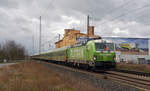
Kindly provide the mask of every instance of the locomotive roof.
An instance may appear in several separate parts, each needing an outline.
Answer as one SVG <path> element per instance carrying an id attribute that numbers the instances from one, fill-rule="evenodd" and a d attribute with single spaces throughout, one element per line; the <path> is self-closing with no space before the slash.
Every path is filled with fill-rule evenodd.
<path id="1" fill-rule="evenodd" d="M 98 40 L 94 40 L 94 42 L 101 42 L 112 43 L 112 42 L 113 41 L 104 39 L 100 39 Z"/>

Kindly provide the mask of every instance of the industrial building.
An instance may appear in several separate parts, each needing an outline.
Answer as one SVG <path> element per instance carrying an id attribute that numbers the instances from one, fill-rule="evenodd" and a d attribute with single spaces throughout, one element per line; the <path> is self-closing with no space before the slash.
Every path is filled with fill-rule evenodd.
<path id="1" fill-rule="evenodd" d="M 88 34 L 80 33 L 80 30 L 70 29 L 65 29 L 64 32 L 64 37 L 62 39 L 55 43 L 56 48 L 59 48 L 67 46 L 71 46 L 76 44 L 78 39 L 81 38 L 87 38 L 88 36 Z M 88 31 L 90 39 L 91 38 L 96 38 L 101 36 L 95 35 L 94 34 L 94 26 L 89 26 Z"/>

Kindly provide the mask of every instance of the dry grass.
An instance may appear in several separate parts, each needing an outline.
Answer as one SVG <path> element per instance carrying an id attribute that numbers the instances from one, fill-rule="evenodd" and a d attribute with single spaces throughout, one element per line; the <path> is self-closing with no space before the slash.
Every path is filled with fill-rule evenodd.
<path id="1" fill-rule="evenodd" d="M 117 63 L 117 68 L 120 69 L 130 70 L 134 71 L 138 71 L 143 72 L 150 73 L 150 65 L 146 64 L 138 64 L 128 63 L 130 64 L 122 63 Z"/>
<path id="2" fill-rule="evenodd" d="M 24 62 L 26 63 L 22 63 L 14 65 L 13 65 L 0 69 L 0 91 L 100 91 L 100 89 L 96 88 L 87 82 L 83 81 L 79 79 L 76 79 L 68 75 L 69 74 L 63 75 L 54 71 L 40 63 L 30 62 Z"/>

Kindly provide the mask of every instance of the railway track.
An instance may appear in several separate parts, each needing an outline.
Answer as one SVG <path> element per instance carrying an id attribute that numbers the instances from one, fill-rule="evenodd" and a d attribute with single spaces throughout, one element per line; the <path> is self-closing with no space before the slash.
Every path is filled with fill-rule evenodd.
<path id="1" fill-rule="evenodd" d="M 150 77 L 145 77 L 140 75 L 136 75 L 125 73 L 113 71 L 108 71 L 107 70 L 106 75 L 108 78 L 108 79 L 112 79 L 114 81 L 120 82 L 120 83 L 129 85 L 140 89 L 146 91 L 150 91 Z"/>
<path id="2" fill-rule="evenodd" d="M 111 80 L 118 83 L 128 86 L 136 88 L 142 91 L 150 91 L 150 77 L 138 75 L 139 74 L 134 75 L 136 74 L 132 74 L 123 72 L 114 71 L 116 70 L 111 71 L 107 71 L 103 72 L 95 71 L 94 72 L 90 70 L 76 69 L 78 68 L 70 67 L 58 64 L 50 63 L 51 64 L 55 66 L 58 66 L 68 70 L 71 70 L 77 72 L 84 73 L 86 74 L 95 76 L 101 79 Z"/>
<path id="3" fill-rule="evenodd" d="M 145 77 L 150 77 L 150 73 L 139 72 L 137 71 L 132 71 L 119 69 L 114 69 L 113 71 L 125 73 L 132 74 Z"/>

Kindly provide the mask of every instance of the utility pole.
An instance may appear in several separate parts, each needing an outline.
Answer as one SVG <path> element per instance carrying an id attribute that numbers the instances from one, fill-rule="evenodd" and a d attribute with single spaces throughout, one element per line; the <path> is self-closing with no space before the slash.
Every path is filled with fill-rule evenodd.
<path id="1" fill-rule="evenodd" d="M 58 41 L 60 41 L 60 34 L 58 34 Z"/>
<path id="2" fill-rule="evenodd" d="M 89 15 L 87 15 L 87 39 L 89 39 Z"/>
<path id="3" fill-rule="evenodd" d="M 42 27 L 41 22 L 41 17 L 40 15 L 39 21 L 40 21 L 39 34 L 39 55 L 41 52 L 41 32 L 42 28 L 40 27 Z"/>
<path id="4" fill-rule="evenodd" d="M 32 36 L 32 55 L 34 55 L 34 36 Z"/>
<path id="5" fill-rule="evenodd" d="M 60 41 L 59 43 L 60 39 L 60 34 L 58 34 L 58 38 L 59 46 L 60 49 Z"/>

